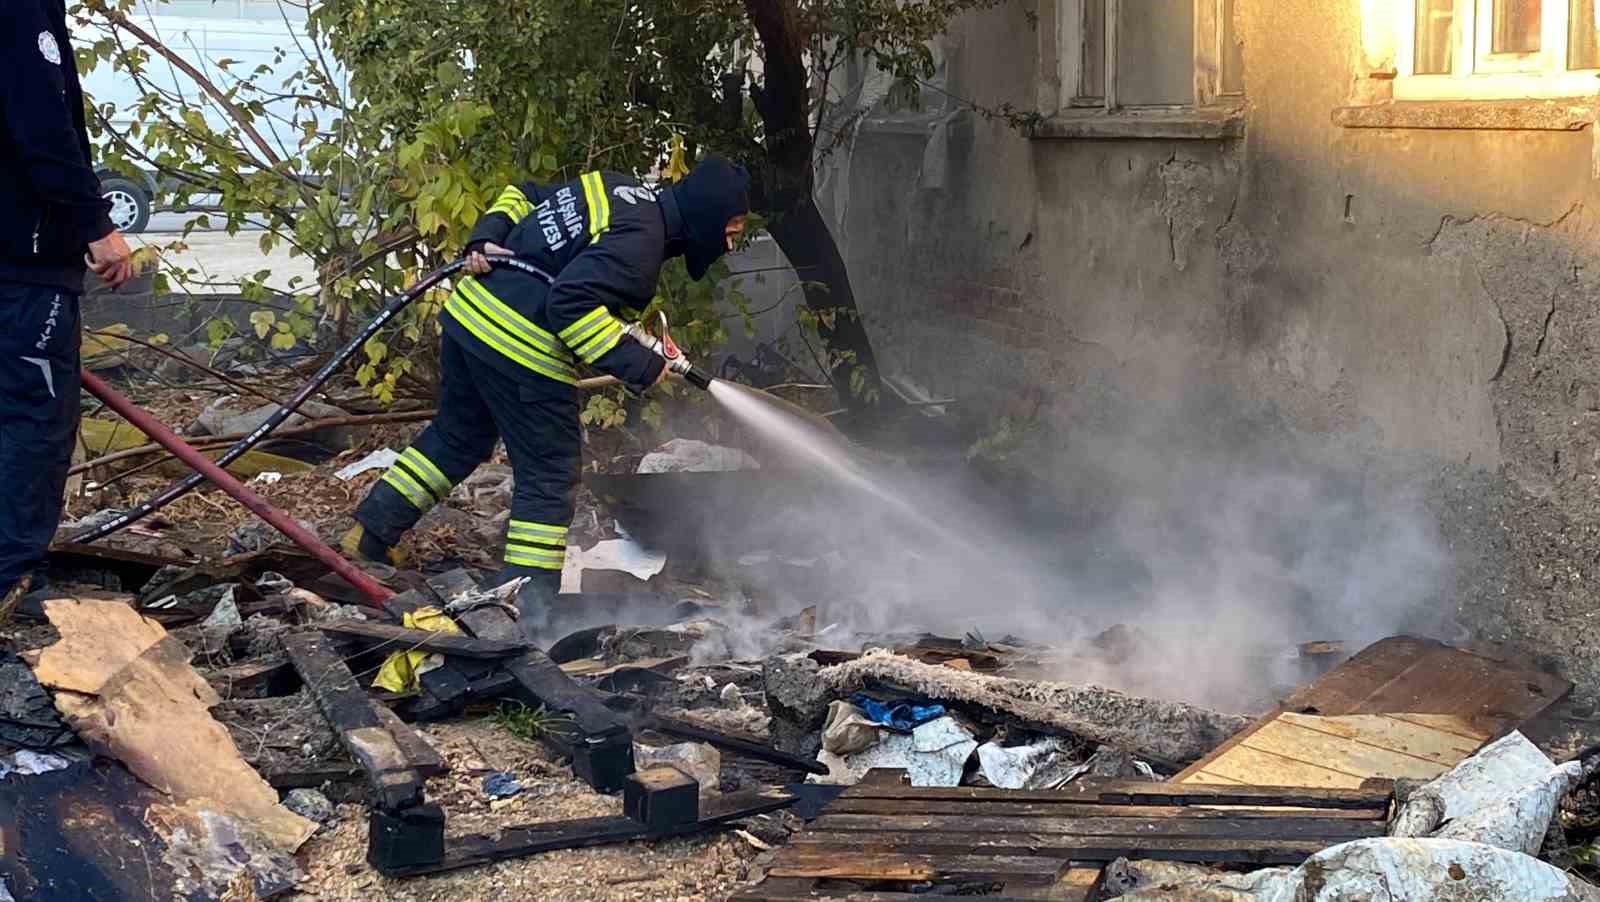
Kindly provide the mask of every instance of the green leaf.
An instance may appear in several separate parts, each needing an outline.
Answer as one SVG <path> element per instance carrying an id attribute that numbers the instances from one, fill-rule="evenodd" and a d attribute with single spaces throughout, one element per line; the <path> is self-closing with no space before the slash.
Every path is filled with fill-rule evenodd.
<path id="1" fill-rule="evenodd" d="M 296 339 L 292 332 L 280 331 L 273 335 L 270 341 L 270 347 L 279 350 L 288 350 L 294 347 L 296 343 Z"/>
<path id="2" fill-rule="evenodd" d="M 250 313 L 248 318 L 258 338 L 265 339 L 272 329 L 276 319 L 276 314 L 269 310 L 258 310 Z"/>

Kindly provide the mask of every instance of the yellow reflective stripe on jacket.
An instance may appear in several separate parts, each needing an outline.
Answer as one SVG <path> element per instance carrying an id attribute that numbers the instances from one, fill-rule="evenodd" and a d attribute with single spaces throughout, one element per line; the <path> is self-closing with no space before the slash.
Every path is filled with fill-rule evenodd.
<path id="1" fill-rule="evenodd" d="M 555 363 L 548 357 L 521 344 L 484 318 L 467 303 L 463 295 L 459 291 L 449 296 L 444 309 L 464 328 L 478 339 L 518 364 L 554 380 L 568 384 L 577 384 L 576 370 L 569 365 Z"/>
<path id="2" fill-rule="evenodd" d="M 391 467 L 381 480 L 395 489 L 419 510 L 425 512 L 432 508 L 434 501 L 433 497 L 407 474 L 396 467 Z"/>
<path id="3" fill-rule="evenodd" d="M 573 347 L 573 351 L 587 364 L 593 364 L 616 345 L 624 333 L 622 325 L 613 317 L 591 338 Z"/>
<path id="4" fill-rule="evenodd" d="M 561 332 L 560 337 L 585 363 L 592 364 L 617 344 L 625 330 L 622 324 L 608 312 L 604 306 L 600 306 L 584 316 Z"/>
<path id="5" fill-rule="evenodd" d="M 589 213 L 589 228 L 592 244 L 609 226 L 609 201 L 606 195 L 602 174 L 598 172 L 591 172 L 581 176 L 580 180 L 583 186 Z"/>
<path id="6" fill-rule="evenodd" d="M 441 500 L 449 494 L 454 486 L 429 459 L 413 446 L 405 449 L 398 457 L 409 464 L 416 475 L 421 477 L 427 488 L 431 489 L 434 496 Z"/>
<path id="7" fill-rule="evenodd" d="M 513 185 L 505 188 L 490 208 L 489 213 L 500 212 L 505 213 L 515 223 L 520 222 L 531 210 L 532 204 L 521 190 Z"/>
<path id="8" fill-rule="evenodd" d="M 608 312 L 604 306 L 598 306 L 562 331 L 558 334 L 562 341 L 570 346 L 580 340 L 587 333 L 607 318 Z"/>
<path id="9" fill-rule="evenodd" d="M 554 359 L 557 363 L 570 364 L 570 355 L 561 341 L 520 314 L 513 308 L 498 299 L 478 280 L 469 276 L 462 280 L 458 290 L 465 291 L 473 306 L 482 311 L 489 319 L 514 336 Z"/>

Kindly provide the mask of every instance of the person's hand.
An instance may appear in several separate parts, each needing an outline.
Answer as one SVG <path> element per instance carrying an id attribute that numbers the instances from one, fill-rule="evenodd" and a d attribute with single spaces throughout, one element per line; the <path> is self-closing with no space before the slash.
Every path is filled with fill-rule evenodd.
<path id="1" fill-rule="evenodd" d="M 492 267 L 486 255 L 491 254 L 510 255 L 511 251 L 492 242 L 484 242 L 479 249 L 468 253 L 465 268 L 476 276 L 488 273 Z"/>
<path id="2" fill-rule="evenodd" d="M 651 384 L 650 389 L 658 386 L 672 375 L 671 367 L 664 365 L 656 380 Z"/>
<path id="3" fill-rule="evenodd" d="M 105 236 L 89 244 L 85 259 L 90 268 L 101 281 L 114 290 L 128 281 L 133 275 L 132 253 L 120 231 L 113 230 Z"/>

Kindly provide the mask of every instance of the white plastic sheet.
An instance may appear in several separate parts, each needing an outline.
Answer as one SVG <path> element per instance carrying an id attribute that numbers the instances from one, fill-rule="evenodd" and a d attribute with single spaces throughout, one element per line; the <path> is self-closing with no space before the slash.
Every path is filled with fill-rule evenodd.
<path id="1" fill-rule="evenodd" d="M 950 787 L 959 785 L 966 763 L 978 745 L 977 741 L 951 717 L 944 716 L 920 725 L 910 734 L 884 731 L 877 744 L 861 752 L 847 757 L 833 754 L 824 749 L 818 753 L 817 760 L 831 769 L 827 776 L 809 778 L 812 782 L 854 784 L 873 768 L 902 768 L 907 770 L 912 785 Z"/>

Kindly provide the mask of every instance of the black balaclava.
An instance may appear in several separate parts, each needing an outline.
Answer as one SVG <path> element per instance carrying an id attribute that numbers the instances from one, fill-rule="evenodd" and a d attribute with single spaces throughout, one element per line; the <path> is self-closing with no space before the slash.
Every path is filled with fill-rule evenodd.
<path id="1" fill-rule="evenodd" d="M 744 168 L 720 157 L 709 157 L 697 164 L 683 179 L 672 185 L 667 193 L 671 200 L 663 206 L 667 208 L 668 255 L 684 254 L 690 276 L 696 280 L 702 279 L 712 264 L 726 252 L 725 228 L 732 218 L 749 213 L 749 176 Z"/>

